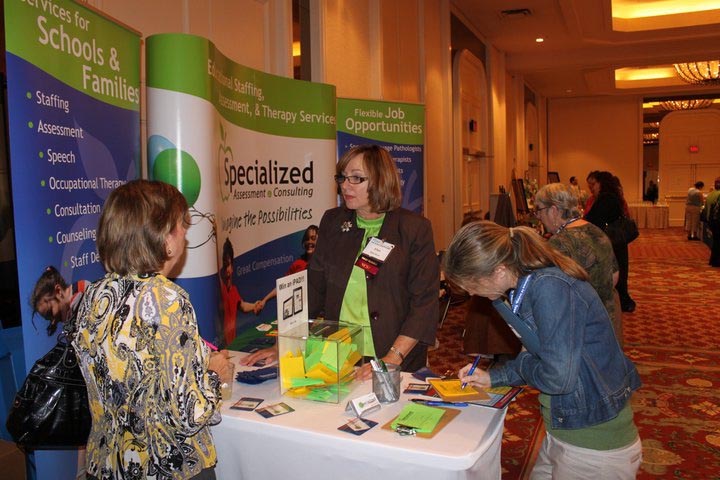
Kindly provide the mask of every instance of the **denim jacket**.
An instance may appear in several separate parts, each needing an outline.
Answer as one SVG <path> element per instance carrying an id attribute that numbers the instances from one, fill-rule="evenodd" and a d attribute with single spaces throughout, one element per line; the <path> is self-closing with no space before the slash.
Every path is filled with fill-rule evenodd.
<path id="1" fill-rule="evenodd" d="M 605 307 L 590 284 L 567 275 L 556 267 L 534 270 L 517 315 L 528 331 L 537 334 L 538 342 L 524 342 L 525 348 L 516 359 L 489 371 L 492 385 L 530 385 L 551 397 L 552 428 L 564 429 L 584 428 L 614 419 L 633 393 L 641 384 L 639 375 L 634 365 L 624 354 L 616 339 Z"/>

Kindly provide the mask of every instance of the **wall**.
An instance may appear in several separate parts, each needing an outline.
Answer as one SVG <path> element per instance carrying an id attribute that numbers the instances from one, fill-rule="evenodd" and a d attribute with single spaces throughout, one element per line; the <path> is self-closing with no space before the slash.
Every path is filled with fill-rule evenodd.
<path id="1" fill-rule="evenodd" d="M 659 197 L 666 200 L 669 206 L 669 221 L 671 226 L 682 226 L 684 222 L 684 206 L 688 188 L 697 181 L 703 181 L 705 185 L 704 191 L 708 192 L 713 185 L 715 179 L 720 173 L 720 111 L 713 109 L 703 109 L 699 110 L 675 111 L 664 116 L 660 125 L 659 160 Z M 697 147 L 697 152 L 690 152 L 690 146 Z"/>
<path id="2" fill-rule="evenodd" d="M 424 103 L 426 107 L 426 216 L 432 221 L 438 249 L 447 244 L 454 232 L 452 194 L 453 171 L 451 167 L 452 135 L 449 29 L 450 8 L 448 0 L 310 0 L 313 81 L 335 84 L 338 96 L 344 97 Z M 255 69 L 291 77 L 291 0 L 156 0 L 152 2 L 141 0 L 95 0 L 87 3 L 139 31 L 146 37 L 155 33 L 174 32 L 191 33 L 209 38 L 229 58 Z"/>
<path id="3" fill-rule="evenodd" d="M 454 173 L 452 167 L 452 132 L 449 42 L 449 4 L 447 0 L 396 0 L 392 2 L 377 0 L 340 0 L 328 1 L 316 0 L 310 5 L 317 20 L 316 38 L 321 54 L 313 65 L 313 80 L 337 85 L 337 96 L 423 103 L 426 107 L 426 144 L 425 215 L 432 221 L 437 249 L 443 248 L 449 241 L 455 230 L 452 180 Z"/>
<path id="4" fill-rule="evenodd" d="M 620 178 L 627 202 L 642 201 L 642 172 L 643 166 L 642 121 L 642 109 L 641 98 L 633 96 L 614 97 L 552 99 L 548 101 L 548 149 L 547 170 L 559 172 L 561 181 L 566 183 L 571 175 L 584 180 L 591 170 L 609 170 Z"/>

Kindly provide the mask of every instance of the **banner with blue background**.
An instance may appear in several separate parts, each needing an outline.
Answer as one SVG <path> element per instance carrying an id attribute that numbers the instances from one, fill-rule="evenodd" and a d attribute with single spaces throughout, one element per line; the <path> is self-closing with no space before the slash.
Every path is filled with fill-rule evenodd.
<path id="1" fill-rule="evenodd" d="M 388 149 L 395 161 L 401 177 L 403 199 L 402 207 L 417 213 L 423 214 L 424 180 L 424 150 L 425 110 L 424 105 L 359 99 L 337 98 L 338 131 L 337 136 L 338 158 L 354 146 L 365 144 L 376 144 Z"/>
<path id="2" fill-rule="evenodd" d="M 129 179 L 137 177 L 140 160 L 140 38 L 138 34 L 75 2 L 60 0 L 49 2 L 29 2 L 21 0 L 5 0 L 8 122 L 11 174 L 24 349 L 27 370 L 57 342 L 46 335 L 44 319 L 34 326 L 28 301 L 35 284 L 46 266 L 55 265 L 68 283 L 84 280 L 95 280 L 104 274 L 95 246 L 97 224 L 103 203 L 112 189 Z M 37 478 L 74 478 L 77 470 L 77 451 L 37 451 L 35 457 Z"/>

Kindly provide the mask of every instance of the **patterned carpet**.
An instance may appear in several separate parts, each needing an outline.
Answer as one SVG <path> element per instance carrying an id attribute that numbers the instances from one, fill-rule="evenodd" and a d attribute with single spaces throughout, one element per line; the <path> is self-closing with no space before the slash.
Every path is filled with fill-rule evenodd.
<path id="1" fill-rule="evenodd" d="M 637 479 L 720 479 L 720 351 L 718 341 L 720 333 L 720 297 L 717 286 L 720 279 L 720 270 L 708 267 L 709 249 L 701 242 L 688 242 L 682 228 L 672 228 L 663 230 L 641 230 L 641 237 L 630 245 L 630 291 L 638 306 L 636 312 L 623 315 L 626 354 L 636 363 L 644 385 L 633 397 L 635 417 L 643 443 L 644 460 Z M 508 408 L 502 446 L 503 480 L 527 479 L 544 432 L 537 407 L 537 392 L 528 388 Z M 441 345 L 430 353 L 430 366 L 438 372 L 456 371 L 470 360 L 462 351 L 462 336 L 466 304 L 458 300 L 452 305 L 438 336 Z"/>

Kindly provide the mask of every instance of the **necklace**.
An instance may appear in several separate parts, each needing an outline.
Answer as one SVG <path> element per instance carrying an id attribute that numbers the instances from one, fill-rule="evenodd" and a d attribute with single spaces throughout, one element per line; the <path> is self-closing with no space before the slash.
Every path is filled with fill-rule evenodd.
<path id="1" fill-rule="evenodd" d="M 555 232 L 555 234 L 559 234 L 562 231 L 569 225 L 580 219 L 580 217 L 574 217 L 568 220 L 559 227 Z"/>

